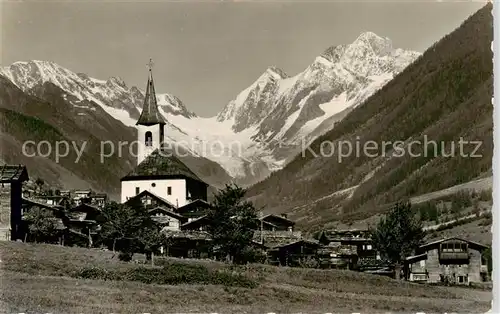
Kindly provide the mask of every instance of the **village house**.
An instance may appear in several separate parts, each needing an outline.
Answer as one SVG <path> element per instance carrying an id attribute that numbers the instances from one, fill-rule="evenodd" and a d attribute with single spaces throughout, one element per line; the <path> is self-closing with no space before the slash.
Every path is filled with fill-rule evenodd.
<path id="1" fill-rule="evenodd" d="M 366 258 L 373 259 L 381 259 L 374 247 L 371 238 L 369 231 L 365 230 L 352 229 L 350 230 L 344 230 L 322 231 L 318 238 L 319 242 L 326 246 L 332 247 L 343 246 L 344 248 L 349 247 L 350 251 L 355 247 L 356 252 L 356 256 L 360 259 Z"/>
<path id="2" fill-rule="evenodd" d="M 28 172 L 25 166 L 19 165 L 5 165 L 0 166 L 0 240 L 14 240 L 22 239 L 22 189 L 23 183 L 29 180 Z"/>
<path id="3" fill-rule="evenodd" d="M 211 207 L 210 202 L 209 204 L 206 200 L 198 199 L 176 209 L 176 213 L 177 213 L 187 218 L 189 222 L 196 219 L 201 217 L 207 214 Z"/>
<path id="4" fill-rule="evenodd" d="M 87 245 L 92 246 L 92 238 L 97 234 L 100 229 L 100 223 L 104 220 L 100 209 L 90 204 L 83 203 L 72 208 L 68 209 L 63 218 L 63 224 L 70 229 L 88 237 L 89 242 Z"/>
<path id="5" fill-rule="evenodd" d="M 476 282 L 486 281 L 488 272 L 487 265 L 483 253 L 487 248 L 487 246 L 460 238 L 452 237 L 428 243 L 421 246 L 416 250 L 415 255 L 407 258 L 404 266 L 405 278 L 410 281 L 432 283 L 448 283 L 464 285 Z"/>
<path id="6" fill-rule="evenodd" d="M 89 188 L 89 190 L 75 190 L 72 194 L 72 198 L 76 205 L 78 205 L 84 202 L 90 201 L 90 197 L 92 192 Z"/>
<path id="7" fill-rule="evenodd" d="M 268 263 L 272 265 L 280 266 L 301 267 L 306 261 L 310 260 L 317 261 L 317 257 L 318 249 L 322 246 L 316 240 L 299 239 L 298 240 L 277 245 L 270 247 L 266 247 L 267 249 Z"/>
<path id="8" fill-rule="evenodd" d="M 284 214 L 280 216 L 272 214 L 271 214 L 261 217 L 260 219 L 262 226 L 262 230 L 275 231 L 288 231 L 292 232 L 295 224 L 295 222 L 288 219 L 286 215 L 287 214 Z"/>
<path id="9" fill-rule="evenodd" d="M 149 213 L 154 221 L 158 223 L 162 229 L 162 231 L 167 230 L 180 230 L 180 226 L 184 223 L 187 222 L 187 218 L 175 213 L 167 208 L 159 206 L 149 210 Z"/>
<path id="10" fill-rule="evenodd" d="M 107 194 L 103 193 L 95 193 L 90 196 L 90 204 L 95 206 L 101 209 L 104 208 L 105 205 L 107 201 Z"/>
<path id="11" fill-rule="evenodd" d="M 132 206 L 143 206 L 146 210 L 150 210 L 159 207 L 163 207 L 167 208 L 171 210 L 175 210 L 176 206 L 167 200 L 148 190 L 144 190 L 138 194 L 129 198 L 124 204 Z"/>

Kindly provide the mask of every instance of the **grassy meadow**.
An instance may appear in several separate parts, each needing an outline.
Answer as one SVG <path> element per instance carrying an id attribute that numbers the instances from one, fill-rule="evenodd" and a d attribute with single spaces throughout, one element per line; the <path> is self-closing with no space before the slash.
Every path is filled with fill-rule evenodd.
<path id="1" fill-rule="evenodd" d="M 1 299 L 2 312 L 13 313 L 175 313 L 197 312 L 240 313 L 275 313 L 377 312 L 416 312 L 485 312 L 490 308 L 491 292 L 469 288 L 429 286 L 396 281 L 385 277 L 348 271 L 304 269 L 260 265 L 234 266 L 212 261 L 168 258 L 156 258 L 154 266 L 141 263 L 142 256 L 136 256 L 136 262 L 130 263 L 119 262 L 112 252 L 41 244 L 30 244 L 15 242 L 0 242 L 1 274 Z"/>

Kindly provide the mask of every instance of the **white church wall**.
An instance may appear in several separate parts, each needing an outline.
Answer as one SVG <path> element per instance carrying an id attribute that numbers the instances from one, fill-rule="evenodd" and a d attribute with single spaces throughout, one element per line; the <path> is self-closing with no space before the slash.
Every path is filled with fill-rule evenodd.
<path id="1" fill-rule="evenodd" d="M 121 181 L 121 201 L 122 203 L 126 202 L 128 198 L 130 198 L 146 190 L 169 201 L 174 205 L 183 206 L 187 203 L 186 196 L 186 180 L 182 179 L 153 179 L 149 180 Z M 168 187 L 170 187 L 171 193 L 169 196 L 168 192 Z M 138 193 L 136 190 L 138 187 Z"/>

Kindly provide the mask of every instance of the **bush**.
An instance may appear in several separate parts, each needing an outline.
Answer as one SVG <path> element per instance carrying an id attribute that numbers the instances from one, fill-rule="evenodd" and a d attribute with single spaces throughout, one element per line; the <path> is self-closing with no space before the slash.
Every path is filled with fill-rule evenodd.
<path id="1" fill-rule="evenodd" d="M 301 259 L 299 262 L 300 267 L 305 268 L 317 268 L 319 267 L 319 263 L 317 259 L 310 257 L 306 257 L 308 258 Z"/>
<path id="2" fill-rule="evenodd" d="M 132 260 L 132 258 L 133 254 L 129 252 L 120 252 L 118 256 L 119 260 L 121 261 L 128 262 Z"/>
<path id="3" fill-rule="evenodd" d="M 484 190 L 479 193 L 479 200 L 482 201 L 488 201 L 492 200 L 492 190 L 490 189 L 486 190 Z"/>
<path id="4" fill-rule="evenodd" d="M 160 267 L 153 268 L 141 266 L 124 270 L 109 270 L 93 267 L 80 269 L 74 276 L 78 278 L 102 280 L 135 281 L 147 284 L 173 285 L 186 284 L 209 284 L 250 288 L 255 288 L 258 284 L 254 281 L 240 274 L 236 274 L 216 271 L 211 272 L 205 267 L 201 265 L 191 265 L 179 263 L 173 263 Z"/>
<path id="5" fill-rule="evenodd" d="M 249 263 L 257 263 L 264 264 L 266 260 L 266 256 L 265 252 L 260 251 L 260 250 L 249 247 L 248 247 L 243 250 L 241 258 L 244 262 Z"/>

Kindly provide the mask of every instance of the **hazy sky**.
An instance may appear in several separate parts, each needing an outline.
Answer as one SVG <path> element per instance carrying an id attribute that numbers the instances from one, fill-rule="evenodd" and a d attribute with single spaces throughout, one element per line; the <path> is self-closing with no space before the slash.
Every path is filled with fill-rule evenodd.
<path id="1" fill-rule="evenodd" d="M 75 72 L 83 72 L 94 78 L 105 79 L 118 75 L 129 85 L 145 89 L 147 77 L 146 63 L 153 57 L 155 82 L 157 92 L 174 94 L 182 100 L 189 109 L 202 116 L 212 116 L 264 72 L 268 66 L 275 65 L 293 76 L 304 69 L 329 46 L 350 43 L 362 32 L 369 31 L 392 39 L 394 47 L 414 50 L 422 52 L 434 42 L 457 27 L 470 15 L 483 6 L 485 2 L 456 2 L 452 3 L 413 1 L 348 2 L 304 1 L 300 2 L 282 1 L 249 2 L 233 1 L 183 1 L 134 1 L 104 2 L 84 1 L 69 3 L 58 1 L 38 2 L 29 1 L 18 3 L 2 3 L 1 65 L 8 65 L 16 61 L 37 60 L 53 61 Z"/>

